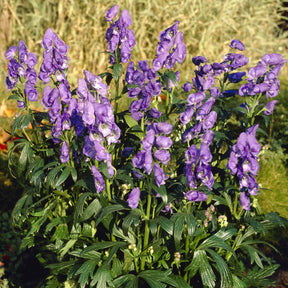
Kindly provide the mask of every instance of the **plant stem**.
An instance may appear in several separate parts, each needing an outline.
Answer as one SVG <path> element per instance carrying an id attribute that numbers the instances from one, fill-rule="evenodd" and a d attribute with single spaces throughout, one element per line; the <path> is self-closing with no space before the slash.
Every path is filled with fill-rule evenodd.
<path id="1" fill-rule="evenodd" d="M 149 222 L 150 218 L 151 202 L 152 198 L 151 194 L 152 186 L 152 181 L 150 181 L 149 186 L 147 201 L 146 217 L 145 224 L 144 242 L 143 245 L 143 256 L 141 260 L 141 270 L 144 270 L 145 266 L 146 258 L 146 250 L 148 245 L 149 239 L 150 230 L 149 229 Z"/>
<path id="2" fill-rule="evenodd" d="M 107 195 L 109 201 L 111 201 L 112 197 L 111 197 L 110 182 L 108 178 L 105 178 L 105 183 Z"/>

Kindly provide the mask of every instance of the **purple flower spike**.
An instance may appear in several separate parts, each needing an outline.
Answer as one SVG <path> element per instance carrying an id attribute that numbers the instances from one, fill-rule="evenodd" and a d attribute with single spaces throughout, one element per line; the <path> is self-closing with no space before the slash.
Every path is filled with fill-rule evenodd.
<path id="1" fill-rule="evenodd" d="M 127 201 L 130 208 L 135 209 L 137 208 L 139 203 L 140 197 L 140 188 L 136 187 L 137 188 L 133 188 L 131 192 L 129 194 L 128 199 Z"/>
<path id="2" fill-rule="evenodd" d="M 208 197 L 205 193 L 199 191 L 193 190 L 195 191 L 191 190 L 186 193 L 185 192 L 183 193 L 184 195 L 187 199 L 188 200 L 194 202 L 200 202 L 205 201 L 209 198 Z"/>
<path id="3" fill-rule="evenodd" d="M 234 40 L 231 41 L 230 46 L 231 48 L 241 50 L 239 51 L 244 51 L 245 49 L 245 45 L 239 40 L 234 39 Z"/>
<path id="4" fill-rule="evenodd" d="M 60 151 L 60 159 L 61 163 L 67 163 L 69 160 L 69 149 L 66 141 L 62 142 L 62 145 Z"/>
<path id="5" fill-rule="evenodd" d="M 91 168 L 93 175 L 94 179 L 95 187 L 97 191 L 97 193 L 99 193 L 103 191 L 104 191 L 105 187 L 105 183 L 102 175 L 97 168 L 97 167 L 93 165 Z"/>
<path id="6" fill-rule="evenodd" d="M 265 115 L 270 115 L 272 114 L 275 107 L 278 102 L 278 100 L 273 100 L 269 102 L 265 105 L 265 109 L 263 113 Z"/>
<path id="7" fill-rule="evenodd" d="M 250 210 L 250 200 L 248 196 L 247 196 L 245 192 L 242 192 L 240 195 L 240 203 L 244 210 Z"/>
<path id="8" fill-rule="evenodd" d="M 105 17 L 106 21 L 112 21 L 114 17 L 118 14 L 119 10 L 119 6 L 117 5 L 112 6 L 106 13 L 106 16 Z"/>

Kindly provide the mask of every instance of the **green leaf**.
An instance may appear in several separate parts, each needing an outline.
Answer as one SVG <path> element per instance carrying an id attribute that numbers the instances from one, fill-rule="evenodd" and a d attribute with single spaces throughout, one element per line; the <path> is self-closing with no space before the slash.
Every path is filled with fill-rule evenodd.
<path id="1" fill-rule="evenodd" d="M 111 177 L 108 170 L 108 166 L 107 163 L 101 162 L 99 166 L 99 170 L 102 172 L 105 177 L 105 178 L 110 179 L 111 179 Z"/>
<path id="2" fill-rule="evenodd" d="M 93 193 L 97 193 L 97 189 L 96 191 L 94 180 L 92 174 L 91 176 L 80 180 L 75 183 L 75 186 L 79 186 L 84 188 L 89 191 Z"/>
<path id="3" fill-rule="evenodd" d="M 157 219 L 157 221 L 162 228 L 170 235 L 173 235 L 174 223 L 172 221 L 165 217 L 161 216 L 160 215 Z"/>
<path id="4" fill-rule="evenodd" d="M 166 203 L 167 205 L 168 200 L 167 191 L 165 185 L 160 185 L 160 187 L 156 186 L 158 185 L 153 185 L 153 187 L 154 191 L 160 195 L 165 205 Z"/>
<path id="5" fill-rule="evenodd" d="M 21 122 L 20 129 L 22 130 L 27 127 L 28 127 L 30 123 L 31 123 L 33 119 L 31 115 L 29 114 L 25 114 L 25 116 L 24 114 Z"/>
<path id="6" fill-rule="evenodd" d="M 132 274 L 128 274 L 119 277 L 113 281 L 115 287 L 124 288 L 138 288 L 138 277 Z"/>
<path id="7" fill-rule="evenodd" d="M 262 269 L 264 268 L 263 264 L 259 256 L 259 254 L 262 254 L 261 256 L 265 256 L 261 253 L 260 252 L 260 251 L 253 247 L 253 246 L 245 244 L 246 243 L 242 243 L 241 247 L 247 250 L 250 256 L 251 260 L 251 264 L 253 264 L 255 261 L 257 265 Z"/>
<path id="8" fill-rule="evenodd" d="M 168 286 L 166 285 L 163 286 L 163 283 L 171 285 L 173 287 L 177 287 L 177 284 L 175 280 L 169 277 L 170 273 L 171 275 L 171 270 L 164 271 L 158 270 L 145 270 L 147 271 L 143 271 L 137 275 L 146 281 L 150 286 L 151 287 L 155 288 L 159 287 L 160 288 L 164 287 L 164 288 Z"/>
<path id="9" fill-rule="evenodd" d="M 90 287 L 102 288 L 111 287 L 111 286 L 108 284 L 112 284 L 112 279 L 110 270 L 110 266 L 106 264 L 103 264 L 103 265 L 99 267 L 92 279 L 91 284 L 90 282 Z M 116 287 L 114 285 L 112 287 Z M 97 286 L 94 285 L 98 284 L 97 285 Z"/>
<path id="10" fill-rule="evenodd" d="M 184 224 L 186 219 L 185 214 L 182 214 L 178 213 L 177 216 L 177 218 L 174 224 L 174 235 L 175 247 L 176 251 L 180 251 L 181 247 L 180 244 L 182 237 L 183 230 L 184 228 Z"/>
<path id="11" fill-rule="evenodd" d="M 167 76 L 170 80 L 171 78 L 171 80 L 176 87 L 178 88 L 178 84 L 176 76 L 174 71 L 170 70 L 167 74 Z"/>
<path id="12" fill-rule="evenodd" d="M 133 118 L 129 115 L 124 115 L 124 117 L 125 121 L 130 128 L 135 127 L 133 126 L 138 126 L 138 122 Z"/>
<path id="13" fill-rule="evenodd" d="M 76 203 L 75 207 L 74 218 L 74 222 L 77 222 L 80 216 L 82 216 L 83 212 L 84 203 L 85 203 L 87 197 L 92 195 L 91 193 L 87 192 L 82 194 L 81 194 Z"/>
<path id="14" fill-rule="evenodd" d="M 231 287 L 236 288 L 247 288 L 247 285 L 236 276 L 237 275 L 232 274 L 233 284 L 233 286 Z"/>
<path id="15" fill-rule="evenodd" d="M 119 80 L 120 71 L 121 69 L 122 73 L 124 73 L 123 70 L 122 64 L 114 64 L 113 67 L 113 76 L 116 82 L 120 81 Z"/>
<path id="16" fill-rule="evenodd" d="M 51 241 L 64 240 L 68 239 L 69 238 L 68 225 L 66 224 L 61 224 L 56 227 L 56 230 L 51 239 Z"/>
<path id="17" fill-rule="evenodd" d="M 128 235 L 129 227 L 130 229 L 132 225 L 137 223 L 138 222 L 140 217 L 141 217 L 141 211 L 138 209 L 133 209 L 124 219 L 122 225 L 123 231 L 125 235 Z"/>
<path id="18" fill-rule="evenodd" d="M 231 271 L 230 271 L 226 262 L 220 255 L 213 250 L 209 249 L 207 249 L 207 252 L 212 256 L 216 263 L 218 268 L 219 273 L 221 277 L 221 282 L 220 287 L 223 288 L 227 288 L 234 287 L 233 285 L 233 281 Z"/>
<path id="19" fill-rule="evenodd" d="M 32 149 L 31 149 L 29 141 L 28 143 L 27 141 L 24 145 L 19 158 L 17 170 L 19 175 L 24 171 L 27 165 L 28 164 L 32 161 L 33 153 Z"/>
<path id="20" fill-rule="evenodd" d="M 64 169 L 59 177 L 56 182 L 54 187 L 58 187 L 66 181 L 66 180 L 69 176 L 71 172 L 71 168 L 69 167 L 65 167 L 65 169 Z"/>
<path id="21" fill-rule="evenodd" d="M 77 239 L 70 239 L 66 244 L 60 251 L 60 256 L 62 257 L 67 254 L 67 253 L 70 249 L 71 248 L 72 248 L 77 241 Z"/>
<path id="22" fill-rule="evenodd" d="M 93 216 L 93 215 L 97 215 L 100 211 L 102 207 L 100 202 L 96 197 L 88 206 L 84 211 L 81 216 L 79 220 L 80 222 L 85 221 Z"/>
<path id="23" fill-rule="evenodd" d="M 85 286 L 88 281 L 89 276 L 92 277 L 93 275 L 94 270 L 97 264 L 94 260 L 88 260 L 84 262 L 80 268 L 76 271 L 75 275 L 80 275 L 78 282 L 80 283 L 80 286 L 81 288 L 85 288 Z"/>
<path id="24" fill-rule="evenodd" d="M 191 237 L 195 233 L 197 225 L 197 223 L 193 215 L 194 214 L 187 214 L 185 215 L 188 231 L 188 235 Z"/>
<path id="25" fill-rule="evenodd" d="M 57 166 L 50 171 L 47 176 L 47 181 L 48 185 L 54 188 L 56 188 L 55 186 L 56 180 L 57 179 L 55 179 L 58 174 L 62 169 L 62 168 L 66 166 L 66 163 L 64 163 L 62 164 L 58 166 Z"/>
<path id="26" fill-rule="evenodd" d="M 114 212 L 118 212 L 124 210 L 130 210 L 125 206 L 124 206 L 121 204 L 112 204 L 114 205 L 110 205 L 103 208 L 102 209 L 99 216 L 97 217 L 96 224 L 96 228 L 104 218 L 108 215 Z"/>
<path id="27" fill-rule="evenodd" d="M 23 101 L 24 100 L 22 95 L 18 94 L 13 94 L 9 96 L 8 99 L 8 100 L 12 100 Z"/>
<path id="28" fill-rule="evenodd" d="M 233 249 L 225 242 L 223 242 L 227 240 L 230 238 L 237 232 L 236 229 L 231 229 L 227 230 L 219 230 L 218 232 L 207 239 L 202 243 L 198 246 L 197 250 L 205 250 L 209 248 L 221 248 L 230 251 L 236 258 L 236 255 Z"/>
<path id="29" fill-rule="evenodd" d="M 177 286 L 174 287 L 183 288 L 192 288 L 183 278 L 183 277 L 175 275 L 171 275 L 170 277 L 174 280 L 177 285 Z"/>
<path id="30" fill-rule="evenodd" d="M 83 250 L 79 249 L 71 252 L 68 254 L 79 258 L 80 258 L 92 260 L 98 264 L 101 260 L 102 254 L 96 251 L 92 250 L 88 251 L 84 251 L 85 249 Z"/>

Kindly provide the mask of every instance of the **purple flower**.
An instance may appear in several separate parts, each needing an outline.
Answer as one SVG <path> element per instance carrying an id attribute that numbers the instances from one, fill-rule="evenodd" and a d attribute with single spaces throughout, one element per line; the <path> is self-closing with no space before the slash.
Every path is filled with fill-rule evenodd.
<path id="1" fill-rule="evenodd" d="M 117 5 L 112 6 L 106 13 L 106 16 L 105 17 L 106 21 L 112 21 L 114 17 L 118 14 L 119 10 L 119 6 Z"/>
<path id="2" fill-rule="evenodd" d="M 97 168 L 97 167 L 93 165 L 91 168 L 93 175 L 94 179 L 95 187 L 97 191 L 97 193 L 99 193 L 103 191 L 104 191 L 105 187 L 105 183 L 102 175 Z"/>
<path id="3" fill-rule="evenodd" d="M 165 165 L 170 161 L 170 153 L 166 150 L 160 149 L 162 150 L 156 150 L 154 153 L 154 158 L 160 162 L 161 163 Z"/>
<path id="4" fill-rule="evenodd" d="M 246 75 L 246 72 L 238 72 L 230 74 L 229 73 L 228 78 L 229 82 L 233 83 L 237 83 L 242 81 L 242 77 Z"/>
<path id="5" fill-rule="evenodd" d="M 186 150 L 185 155 L 185 163 L 188 164 L 196 164 L 197 160 L 198 162 L 199 154 L 199 150 L 197 148 L 195 144 L 192 145 Z"/>
<path id="6" fill-rule="evenodd" d="M 188 124 L 192 119 L 193 116 L 195 112 L 195 110 L 193 106 L 189 107 L 185 110 L 185 111 L 181 113 L 180 118 L 180 120 L 184 126 L 185 125 Z"/>
<path id="7" fill-rule="evenodd" d="M 62 142 L 62 145 L 60 151 L 60 159 L 61 163 L 67 163 L 69 160 L 69 149 L 66 141 Z"/>
<path id="8" fill-rule="evenodd" d="M 208 61 L 205 57 L 201 56 L 195 56 L 197 57 L 193 57 L 192 60 L 193 64 L 198 66 L 202 63 L 208 62 Z"/>
<path id="9" fill-rule="evenodd" d="M 185 82 L 187 83 L 183 84 L 182 89 L 185 90 L 183 91 L 187 93 L 191 91 L 193 87 L 192 83 L 190 82 Z"/>
<path id="10" fill-rule="evenodd" d="M 121 151 L 121 155 L 124 157 L 128 157 L 133 153 L 134 149 L 133 147 L 123 147 L 125 148 Z"/>
<path id="11" fill-rule="evenodd" d="M 155 182 L 158 187 L 160 187 L 160 185 L 165 185 L 165 182 L 169 177 L 165 175 L 164 171 L 160 166 L 159 164 L 155 162 L 154 165 L 154 170 Z"/>
<path id="12" fill-rule="evenodd" d="M 25 84 L 25 86 L 24 91 L 26 96 L 28 97 L 29 101 L 37 101 L 38 97 L 38 92 L 36 88 L 28 81 Z"/>
<path id="13" fill-rule="evenodd" d="M 210 146 L 212 142 L 214 137 L 214 133 L 213 130 L 207 130 L 205 134 L 201 137 L 201 142 L 206 144 L 206 145 Z"/>
<path id="14" fill-rule="evenodd" d="M 191 190 L 186 193 L 185 192 L 183 193 L 187 200 L 194 202 L 200 202 L 205 201 L 209 198 L 208 197 L 205 193 L 199 191 L 193 190 L 195 191 Z"/>
<path id="15" fill-rule="evenodd" d="M 140 188 L 138 187 L 134 188 L 133 188 L 131 192 L 129 194 L 128 199 L 127 201 L 130 208 L 135 209 L 137 208 L 139 203 L 140 197 Z"/>
<path id="16" fill-rule="evenodd" d="M 206 164 L 210 162 L 211 162 L 212 158 L 212 154 L 211 153 L 208 145 L 204 143 L 201 143 L 200 147 L 200 151 L 199 155 L 201 162 L 205 163 Z"/>
<path id="17" fill-rule="evenodd" d="M 160 211 L 165 213 L 166 212 L 170 212 L 171 215 L 173 212 L 172 208 L 171 207 L 171 203 L 168 203 L 165 207 L 165 208 Z"/>
<path id="18" fill-rule="evenodd" d="M 27 57 L 28 59 L 28 54 L 26 46 L 23 40 L 20 40 L 18 46 L 18 52 L 20 63 L 26 63 Z"/>
<path id="19" fill-rule="evenodd" d="M 220 91 L 218 87 L 213 87 L 210 89 L 210 93 L 211 97 L 219 97 Z"/>
<path id="20" fill-rule="evenodd" d="M 250 210 L 250 200 L 248 196 L 247 196 L 245 192 L 242 192 L 240 195 L 240 203 L 244 210 Z"/>
<path id="21" fill-rule="evenodd" d="M 230 46 L 231 48 L 241 50 L 239 51 L 244 51 L 245 49 L 245 45 L 239 40 L 234 39 L 234 40 L 231 41 Z"/>
<path id="22" fill-rule="evenodd" d="M 158 122 L 156 127 L 158 135 L 160 133 L 166 134 L 166 135 L 171 133 L 171 132 L 173 128 L 173 126 L 166 121 L 166 122 Z"/>
<path id="23" fill-rule="evenodd" d="M 267 70 L 267 66 L 262 64 L 258 64 L 257 66 L 251 68 L 248 72 L 248 80 L 252 80 L 256 79 L 261 76 L 264 75 Z"/>
<path id="24" fill-rule="evenodd" d="M 173 143 L 173 142 L 169 137 L 163 136 L 161 136 L 161 135 L 157 137 L 155 142 L 158 147 L 165 149 L 169 149 Z"/>
<path id="25" fill-rule="evenodd" d="M 156 119 L 160 118 L 160 117 L 162 114 L 163 113 L 159 111 L 159 110 L 155 108 L 151 108 L 149 111 L 149 113 L 152 117 Z"/>
<path id="26" fill-rule="evenodd" d="M 284 60 L 281 54 L 274 53 L 276 54 L 266 54 L 262 57 L 261 62 L 262 63 L 265 65 L 277 65 L 281 63 L 282 63 L 286 60 L 287 61 L 285 58 Z"/>
<path id="27" fill-rule="evenodd" d="M 7 60 L 11 60 L 13 57 L 14 59 L 14 57 L 16 53 L 18 48 L 16 47 L 18 46 L 13 46 L 9 47 L 7 51 L 5 53 L 5 57 Z"/>
<path id="28" fill-rule="evenodd" d="M 149 130 L 144 138 L 141 142 L 144 150 L 147 151 L 151 150 L 155 140 L 155 132 L 153 130 Z"/>
<path id="29" fill-rule="evenodd" d="M 37 59 L 36 55 L 32 52 L 31 51 L 28 55 L 26 62 L 25 62 L 28 68 L 32 69 L 36 64 L 37 63 Z"/>
<path id="30" fill-rule="evenodd" d="M 217 119 L 217 113 L 215 111 L 211 111 L 204 119 L 202 123 L 203 130 L 205 131 L 209 129 L 213 128 L 214 125 Z"/>
<path id="31" fill-rule="evenodd" d="M 188 105 L 195 105 L 201 102 L 205 99 L 206 96 L 204 92 L 195 92 L 197 93 L 190 94 L 187 99 Z"/>
<path id="32" fill-rule="evenodd" d="M 265 105 L 265 110 L 263 112 L 264 115 L 271 115 L 273 113 L 275 106 L 278 102 L 278 100 L 273 100 L 269 102 Z"/>
<path id="33" fill-rule="evenodd" d="M 200 120 L 207 115 L 210 111 L 215 102 L 215 98 L 214 97 L 210 97 L 202 106 L 198 111 L 196 116 L 196 120 Z"/>

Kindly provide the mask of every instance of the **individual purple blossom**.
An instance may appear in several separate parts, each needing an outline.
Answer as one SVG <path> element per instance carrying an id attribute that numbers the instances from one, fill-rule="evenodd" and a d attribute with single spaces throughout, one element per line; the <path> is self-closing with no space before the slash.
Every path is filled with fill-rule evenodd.
<path id="1" fill-rule="evenodd" d="M 210 93 L 211 97 L 216 97 L 214 98 L 219 97 L 220 93 L 220 91 L 218 87 L 213 87 L 210 89 Z"/>
<path id="2" fill-rule="evenodd" d="M 194 190 L 191 190 L 189 191 L 185 193 L 185 192 L 183 193 L 187 200 L 194 202 L 199 202 L 206 201 L 208 199 L 208 195 L 203 192 L 198 191 Z"/>
<path id="3" fill-rule="evenodd" d="M 245 192 L 242 192 L 240 195 L 240 204 L 243 208 L 245 210 L 250 210 L 250 200 L 248 196 L 247 196 Z"/>
<path id="4" fill-rule="evenodd" d="M 192 83 L 191 82 L 187 82 L 183 84 L 182 89 L 185 90 L 183 91 L 187 93 L 191 91 L 193 87 Z"/>
<path id="5" fill-rule="evenodd" d="M 195 110 L 193 106 L 189 107 L 185 110 L 185 111 L 181 113 L 180 118 L 181 123 L 184 125 L 188 124 L 192 119 L 193 115 L 194 117 Z"/>
<path id="6" fill-rule="evenodd" d="M 242 81 L 242 77 L 246 75 L 246 72 L 234 72 L 236 73 L 229 74 L 228 77 L 228 81 L 232 83 L 238 83 Z"/>
<path id="7" fill-rule="evenodd" d="M 215 102 L 216 101 L 214 97 L 210 97 L 199 109 L 196 115 L 196 120 L 202 120 L 211 110 L 211 109 Z"/>
<path id="8" fill-rule="evenodd" d="M 269 102 L 265 105 L 264 109 L 265 107 L 265 110 L 263 112 L 264 115 L 271 115 L 273 112 L 276 105 L 279 101 L 277 100 L 273 100 Z"/>
<path id="9" fill-rule="evenodd" d="M 139 187 L 135 187 L 135 189 L 134 187 L 130 193 L 129 193 L 127 202 L 128 202 L 129 207 L 133 209 L 136 209 L 138 206 L 140 198 L 140 189 Z"/>
<path id="10" fill-rule="evenodd" d="M 106 15 L 105 17 L 106 21 L 112 21 L 114 17 L 118 14 L 119 10 L 119 5 L 116 5 L 112 6 L 108 11 L 107 9 Z"/>
<path id="11" fill-rule="evenodd" d="M 149 114 L 155 119 L 161 118 L 159 117 L 162 115 L 162 111 L 161 113 L 158 109 L 154 108 L 152 108 L 149 110 Z"/>
<path id="12" fill-rule="evenodd" d="M 68 145 L 66 141 L 65 141 L 61 143 L 63 144 L 62 145 L 60 151 L 60 159 L 61 163 L 67 163 L 69 160 L 69 150 Z"/>
<path id="13" fill-rule="evenodd" d="M 15 56 L 18 49 L 18 47 L 16 46 L 12 46 L 10 47 L 9 47 L 7 51 L 5 53 L 5 57 L 7 60 L 11 60 Z"/>
<path id="14" fill-rule="evenodd" d="M 142 141 L 141 141 L 143 149 L 146 151 L 151 151 L 153 145 L 155 140 L 155 132 L 153 130 L 149 130 L 146 134 L 146 135 Z"/>
<path id="15" fill-rule="evenodd" d="M 201 65 L 200 64 L 208 62 L 208 61 L 205 57 L 201 56 L 195 56 L 197 57 L 193 57 L 192 60 L 193 64 L 197 66 Z"/>
<path id="16" fill-rule="evenodd" d="M 281 63 L 288 61 L 285 59 L 283 59 L 282 55 L 277 53 L 273 53 L 275 54 L 266 54 L 262 57 L 261 62 L 262 63 L 265 65 L 274 65 L 283 64 Z"/>
<path id="17" fill-rule="evenodd" d="M 38 97 L 38 92 L 36 88 L 35 88 L 33 84 L 31 84 L 28 80 L 25 84 L 25 86 L 24 91 L 26 96 L 28 97 L 29 101 L 37 101 Z"/>
<path id="18" fill-rule="evenodd" d="M 213 128 L 214 125 L 217 119 L 217 115 L 216 111 L 212 111 L 203 119 L 202 126 L 203 130 L 205 131 L 209 129 Z"/>
<path id="19" fill-rule="evenodd" d="M 206 144 L 206 145 L 210 146 L 213 140 L 214 136 L 214 131 L 212 130 L 207 130 L 203 136 L 201 138 L 201 142 Z"/>
<path id="20" fill-rule="evenodd" d="M 171 214 L 173 214 L 173 210 L 172 209 L 170 201 L 165 207 L 165 208 L 160 211 L 165 213 L 169 212 Z"/>
<path id="21" fill-rule="evenodd" d="M 169 149 L 173 143 L 173 141 L 168 137 L 160 135 L 161 136 L 156 137 L 155 144 L 159 147 L 163 149 Z"/>
<path id="22" fill-rule="evenodd" d="M 100 192 L 104 191 L 105 187 L 105 183 L 102 175 L 99 171 L 96 166 L 93 165 L 91 168 L 93 174 L 95 187 L 97 191 L 97 193 L 101 193 Z"/>
<path id="23" fill-rule="evenodd" d="M 18 46 L 18 54 L 20 62 L 21 63 L 26 63 L 27 57 L 28 59 L 28 54 L 26 46 L 23 40 L 20 40 Z"/>
<path id="24" fill-rule="evenodd" d="M 169 177 L 165 175 L 164 171 L 156 161 L 154 164 L 154 170 L 155 182 L 158 187 L 162 186 L 160 185 L 165 185 L 165 182 Z"/>
<path id="25" fill-rule="evenodd" d="M 235 39 L 231 41 L 230 46 L 231 48 L 236 49 L 242 51 L 246 50 L 245 49 L 245 45 L 239 40 Z"/>
<path id="26" fill-rule="evenodd" d="M 167 150 L 161 149 L 160 150 L 156 150 L 154 153 L 154 158 L 161 163 L 165 165 L 170 161 L 170 154 Z"/>
<path id="27" fill-rule="evenodd" d="M 267 70 L 267 66 L 263 64 L 258 64 L 258 65 L 249 69 L 248 73 L 247 77 L 248 75 L 248 80 L 250 81 L 256 79 L 261 76 L 264 75 Z"/>

